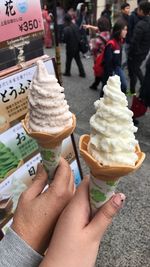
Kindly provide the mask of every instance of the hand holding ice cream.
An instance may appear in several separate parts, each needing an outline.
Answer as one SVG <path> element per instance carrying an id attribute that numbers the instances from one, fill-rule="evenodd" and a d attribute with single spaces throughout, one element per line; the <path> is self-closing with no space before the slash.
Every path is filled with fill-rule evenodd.
<path id="1" fill-rule="evenodd" d="M 95 102 L 96 112 L 90 119 L 91 131 L 91 136 L 85 135 L 80 138 L 80 150 L 81 154 L 91 170 L 90 189 L 90 195 L 92 208 L 94 212 L 110 198 L 113 194 L 116 186 L 120 177 L 129 173 L 139 168 L 144 160 L 145 156 L 139 149 L 138 142 L 135 138 L 134 133 L 138 130 L 133 124 L 132 117 L 133 113 L 128 109 L 126 97 L 120 88 L 120 78 L 116 75 L 109 78 L 107 84 L 104 88 L 104 97 Z"/>

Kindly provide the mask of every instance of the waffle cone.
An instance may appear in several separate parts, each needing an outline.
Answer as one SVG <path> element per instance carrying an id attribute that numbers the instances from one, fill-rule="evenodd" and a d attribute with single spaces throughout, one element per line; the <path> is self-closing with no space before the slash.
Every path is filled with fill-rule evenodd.
<path id="1" fill-rule="evenodd" d="M 88 135 L 82 135 L 80 138 L 79 145 L 80 153 L 83 158 L 90 169 L 93 176 L 100 180 L 107 181 L 116 181 L 122 176 L 124 176 L 132 172 L 137 170 L 141 165 L 144 160 L 145 156 L 146 155 L 142 152 L 141 151 L 139 145 L 136 146 L 136 151 L 135 151 L 138 157 L 138 159 L 135 165 L 135 166 L 126 165 L 120 166 L 105 166 L 99 163 L 89 154 L 87 149 L 89 141 L 90 141 L 90 136 Z"/>
<path id="2" fill-rule="evenodd" d="M 25 130 L 29 136 L 33 138 L 37 141 L 39 145 L 45 148 L 54 148 L 60 145 L 64 139 L 68 137 L 68 136 L 72 134 L 76 126 L 76 118 L 74 114 L 72 114 L 72 116 L 73 122 L 71 127 L 66 127 L 64 130 L 57 134 L 50 134 L 43 132 L 34 132 L 30 130 L 29 129 L 28 124 L 29 126 L 29 115 L 28 113 L 23 121 L 22 119 L 22 123 Z"/>

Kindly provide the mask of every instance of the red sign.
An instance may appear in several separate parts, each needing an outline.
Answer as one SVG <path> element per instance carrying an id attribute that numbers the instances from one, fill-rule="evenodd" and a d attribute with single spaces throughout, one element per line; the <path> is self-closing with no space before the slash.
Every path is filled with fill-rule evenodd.
<path id="1" fill-rule="evenodd" d="M 37 32 L 43 30 L 43 22 L 41 8 L 40 4 L 40 0 L 9 0 L 0 0 L 0 42 L 2 42 L 32 33 Z"/>

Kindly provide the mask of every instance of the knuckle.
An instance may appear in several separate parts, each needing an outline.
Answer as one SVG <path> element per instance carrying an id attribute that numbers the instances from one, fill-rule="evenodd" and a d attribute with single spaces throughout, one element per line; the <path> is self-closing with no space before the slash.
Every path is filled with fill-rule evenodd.
<path id="1" fill-rule="evenodd" d="M 118 209 L 114 206 L 111 205 L 107 206 L 102 207 L 101 211 L 105 217 L 108 221 L 111 221 L 115 214 L 116 214 L 117 210 Z"/>
<path id="2" fill-rule="evenodd" d="M 51 193 L 57 198 L 62 198 L 60 199 L 65 198 L 71 195 L 71 191 L 66 187 L 64 187 L 56 186 L 55 184 L 51 184 L 50 187 Z"/>
<path id="3" fill-rule="evenodd" d="M 28 200 L 28 194 L 26 189 L 24 192 L 22 192 L 19 198 L 19 202 L 23 203 L 26 202 L 27 198 Z"/>
<path id="4" fill-rule="evenodd" d="M 71 172 L 72 172 L 70 167 L 67 162 L 67 165 L 64 166 L 64 170 L 62 174 L 63 174 L 63 175 L 68 181 L 70 178 Z"/>

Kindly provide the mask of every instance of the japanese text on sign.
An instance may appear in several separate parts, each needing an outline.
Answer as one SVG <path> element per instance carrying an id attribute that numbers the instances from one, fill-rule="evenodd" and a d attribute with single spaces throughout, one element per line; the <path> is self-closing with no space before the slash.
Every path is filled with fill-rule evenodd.
<path id="1" fill-rule="evenodd" d="M 0 79 L 0 103 L 1 115 L 10 123 L 23 116 L 27 113 L 28 94 L 28 90 L 30 86 L 33 76 L 36 70 L 36 66 L 34 65 L 32 66 L 12 74 L 9 76 Z M 54 74 L 54 69 L 52 60 L 48 60 L 44 62 L 47 68 L 51 74 Z"/>
<path id="2" fill-rule="evenodd" d="M 0 17 L 0 31 L 1 33 L 0 38 L 0 42 L 2 42 L 22 36 L 28 34 L 36 32 L 43 30 L 43 24 L 42 15 L 41 11 L 40 0 L 28 1 L 30 0 L 1 0 L 0 3 L 0 8 L 1 12 Z M 13 30 L 12 32 L 12 28 L 13 26 Z"/>

